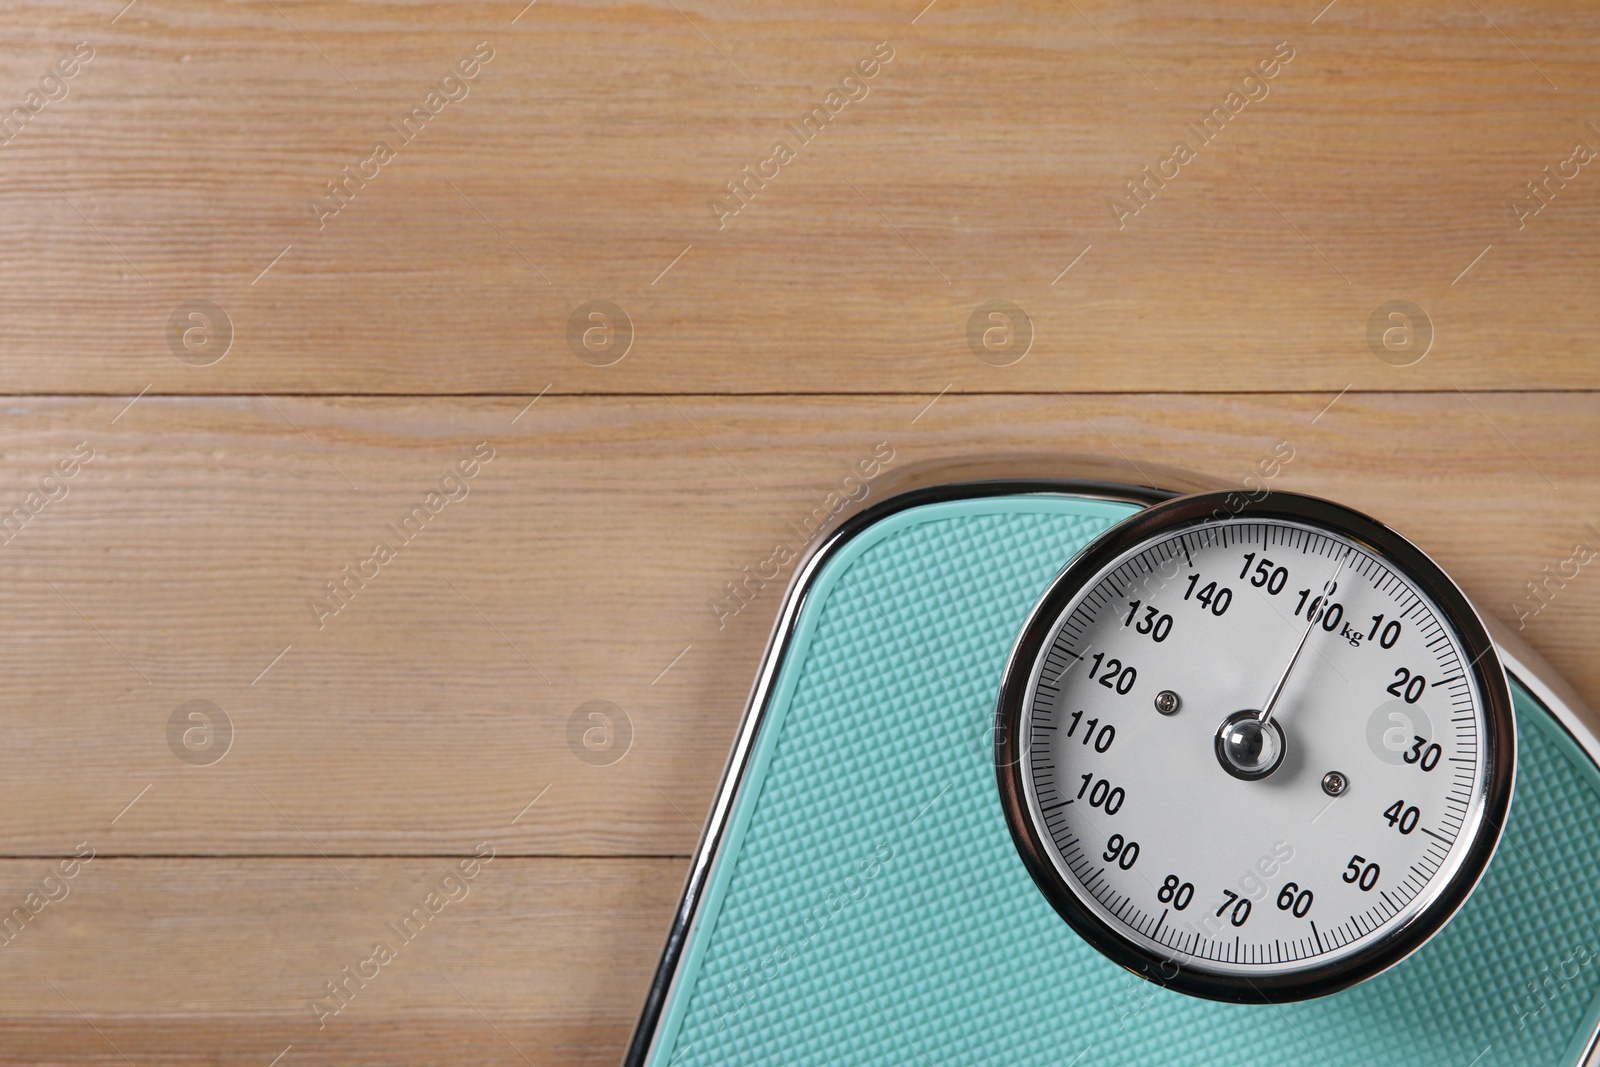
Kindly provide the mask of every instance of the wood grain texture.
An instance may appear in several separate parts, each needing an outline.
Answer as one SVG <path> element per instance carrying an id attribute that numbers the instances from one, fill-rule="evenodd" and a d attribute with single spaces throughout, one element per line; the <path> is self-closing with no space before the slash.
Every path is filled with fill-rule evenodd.
<path id="1" fill-rule="evenodd" d="M 425 903 L 475 843 L 453 856 L 422 859 L 338 859 L 339 872 L 319 857 L 266 860 L 122 860 L 98 856 L 54 887 L 56 897 L 0 946 L 0 988 L 6 1008 L 0 1063 L 266 1064 L 291 1045 L 283 1064 L 611 1064 L 629 1034 L 679 889 L 681 863 L 670 860 L 532 860 L 497 856 L 470 878 L 452 882 L 437 912 L 394 933 L 404 917 Z M 38 860 L 0 862 L 0 904 L 19 907 L 52 868 Z M 364 965 L 380 941 L 393 953 L 388 963 Z"/>
<path id="2" fill-rule="evenodd" d="M 0 942 L 0 1064 L 615 1064 L 628 1037 L 789 572 L 731 600 L 728 585 L 796 551 L 876 450 L 890 469 L 970 454 L 1096 454 L 1240 481 L 1281 441 L 1294 449 L 1274 486 L 1330 496 L 1387 521 L 1435 556 L 1485 610 L 1510 621 L 1598 707 L 1600 582 L 1587 568 L 1542 606 L 1525 589 L 1600 533 L 1600 366 L 1594 358 L 1600 177 L 1573 145 L 1600 150 L 1600 11 L 1569 3 L 1270 4 L 799 4 L 359 3 L 283 0 L 33 0 L 0 9 L 0 671 L 0 924 L 80 842 L 97 852 L 59 899 Z M 310 1002 L 484 841 L 497 859 L 324 1028 Z M 632 342 L 612 365 L 568 336 L 576 308 L 599 299 L 624 309 Z M 195 300 L 221 307 L 233 339 L 216 363 L 175 341 L 174 311 Z M 882 41 L 894 53 L 812 139 L 792 131 Z M 1374 313 L 1396 299 L 1422 308 L 1410 353 L 1373 346 Z M 1018 305 L 1009 336 L 1000 354 L 972 342 L 974 313 L 991 300 Z M 492 54 L 447 104 L 427 94 L 483 41 Z M 1226 96 L 1286 42 L 1294 56 L 1231 110 Z M 796 156 L 763 184 L 745 179 L 782 138 Z M 1194 160 L 1130 196 L 1182 139 Z M 42 79 L 82 42 L 94 52 L 63 84 Z M 328 199 L 382 140 L 395 156 Z M 596 707 L 610 715 L 612 750 L 590 748 Z M 420 106 L 429 118 L 415 137 L 391 126 Z M 1222 133 L 1194 129 L 1222 106 Z"/>
<path id="3" fill-rule="evenodd" d="M 510 853 L 587 855 L 687 854 L 693 846 L 780 598 L 776 579 L 741 606 L 725 589 L 786 545 L 797 555 L 806 523 L 863 458 L 892 450 L 889 468 L 971 453 L 1121 453 L 1135 464 L 1172 461 L 1237 483 L 1283 440 L 1294 452 L 1273 486 L 1334 497 L 1391 523 L 1431 552 L 1490 611 L 1514 621 L 1524 583 L 1598 535 L 1600 400 L 1594 394 L 1347 394 L 1318 418 L 1331 396 L 1003 396 L 919 398 L 546 398 L 520 415 L 523 399 L 145 398 L 111 424 L 119 400 L 15 399 L 1 438 L 0 502 L 20 501 L 57 459 L 85 440 L 96 454 L 3 548 L 10 578 L 0 588 L 3 770 L 10 787 L 0 807 L 0 836 L 11 854 L 53 854 L 83 837 L 110 832 L 117 854 L 434 853 L 492 836 Z M 1526 624 L 1525 635 L 1599 705 L 1600 667 L 1591 653 L 1600 589 L 1584 572 Z M 233 722 L 233 749 L 214 766 L 185 766 L 169 748 L 169 718 L 191 700 L 213 701 Z M 569 741 L 569 720 L 591 700 L 614 702 L 631 723 L 631 752 L 609 767 L 586 764 Z M 408 545 L 395 533 L 480 441 L 494 454 Z M 383 541 L 396 552 L 332 614 L 326 583 L 352 572 Z"/>
<path id="4" fill-rule="evenodd" d="M 1335 6 L 1313 22 L 1318 3 L 1226 5 L 935 5 L 914 21 L 920 3 L 674 6 L 489 3 L 403 5 L 140 0 L 112 24 L 118 0 L 12 7 L 0 67 L 16 101 L 78 40 L 91 43 L 96 58 L 8 145 L 1 266 L 12 310 L 0 323 L 0 371 L 18 392 L 179 392 L 730 392 L 1071 390 L 1593 388 L 1598 178 L 1571 166 L 1538 216 L 1521 220 L 1508 205 L 1583 143 L 1600 150 L 1593 53 L 1600 13 L 1578 4 Z M 237 331 L 231 354 L 214 367 L 187 367 L 166 349 L 168 315 L 191 298 L 223 306 Z M 592 299 L 614 300 L 633 319 L 635 344 L 615 367 L 588 367 L 567 349 L 568 316 Z M 1033 351 L 1015 367 L 989 367 L 968 349 L 967 320 L 988 299 L 1014 301 L 1034 322 Z M 1389 367 L 1368 349 L 1368 318 L 1393 298 L 1417 302 L 1434 325 L 1432 352 L 1414 367 Z M 407 144 L 392 127 L 482 40 L 495 58 Z M 788 131 L 883 41 L 895 55 L 808 145 Z M 1285 41 L 1294 56 L 1208 143 L 1191 131 Z M 707 203 L 787 137 L 797 158 L 721 221 Z M 1197 155 L 1122 225 L 1108 204 L 1181 141 Z M 346 188 L 346 206 L 321 221 L 309 204 L 382 141 L 396 156 Z"/>

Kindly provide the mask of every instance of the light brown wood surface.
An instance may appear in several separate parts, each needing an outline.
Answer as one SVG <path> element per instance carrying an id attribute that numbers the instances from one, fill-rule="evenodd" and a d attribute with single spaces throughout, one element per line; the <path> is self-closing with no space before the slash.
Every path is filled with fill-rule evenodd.
<path id="1" fill-rule="evenodd" d="M 1095 454 L 1240 482 L 1282 441 L 1294 449 L 1274 487 L 1329 496 L 1384 519 L 1432 553 L 1483 608 L 1515 625 L 1528 583 L 1600 537 L 1598 160 L 1579 169 L 1521 229 L 1510 202 L 1583 143 L 1600 150 L 1599 13 L 1580 5 L 1049 5 L 695 5 L 198 3 L 9 4 L 0 16 L 0 120 L 80 41 L 95 54 L 0 152 L 0 669 L 0 914 L 20 905 L 81 841 L 96 855 L 0 952 L 0 1063 L 608 1064 L 621 1057 L 782 592 L 777 582 L 730 615 L 724 585 L 773 555 L 873 449 L 893 449 L 888 469 L 976 454 Z M 497 858 L 336 1017 L 317 1026 L 318 990 L 484 841 Z M 1600 704 L 1600 580 L 1583 569 L 1521 631 L 1592 704 Z M 706 204 L 884 40 L 895 58 L 722 229 Z M 478 76 L 321 228 L 307 204 L 482 40 L 495 51 Z M 1295 57 L 1124 226 L 1106 205 L 1286 40 Z M 568 346 L 568 318 L 591 299 L 621 305 L 635 335 L 621 362 L 593 367 Z M 969 346 L 968 317 L 990 299 L 1021 306 L 1034 330 L 1025 359 L 997 368 Z M 1373 351 L 1368 319 L 1391 299 L 1415 302 L 1433 324 L 1433 346 L 1412 366 Z M 208 367 L 177 358 L 167 320 L 192 299 L 223 308 L 233 347 Z M 184 763 L 168 723 L 194 700 L 216 705 L 232 728 L 225 758 Z M 569 723 L 590 700 L 619 707 L 627 754 L 607 766 L 584 761 Z M 391 539 L 397 552 L 333 616 L 309 606 Z M 408 544 L 389 531 L 442 485 L 455 495 Z M 476 448 L 494 453 L 466 482 L 441 483 Z M 41 482 L 77 453 L 73 477 Z"/>

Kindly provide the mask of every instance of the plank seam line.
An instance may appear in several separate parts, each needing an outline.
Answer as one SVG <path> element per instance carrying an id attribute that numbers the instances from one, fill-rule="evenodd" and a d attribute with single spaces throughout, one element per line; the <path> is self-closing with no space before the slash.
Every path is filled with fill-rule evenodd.
<path id="1" fill-rule="evenodd" d="M 216 392 L 146 392 L 143 399 L 254 399 L 262 396 L 330 400 L 359 399 L 390 400 L 443 399 L 522 400 L 536 395 L 595 400 L 678 398 L 730 399 L 737 398 L 789 398 L 854 399 L 926 397 L 932 390 L 838 392 L 834 391 L 646 392 L 564 392 L 552 389 L 540 394 L 529 392 L 484 392 L 382 393 L 279 391 L 248 393 Z M 1391 396 L 1474 395 L 1600 395 L 1600 387 L 1547 387 L 1436 389 L 1364 389 L 1351 387 L 1346 395 Z M 1071 396 L 1141 397 L 1160 396 L 1316 396 L 1336 391 L 1331 386 L 1284 389 L 1145 390 L 1089 389 L 1066 393 Z M 107 392 L 39 393 L 0 392 L 0 399 L 17 400 L 115 399 L 132 395 L 124 391 Z M 963 390 L 952 388 L 949 395 L 972 397 L 1050 397 L 1062 395 L 1059 390 Z"/>
<path id="2" fill-rule="evenodd" d="M 294 853 L 113 853 L 97 852 L 94 861 L 107 860 L 296 860 L 321 861 L 322 855 Z M 498 851 L 494 859 L 535 860 L 664 860 L 687 861 L 693 857 L 691 853 L 673 854 L 635 853 L 615 854 L 515 853 Z M 329 859 L 456 860 L 473 858 L 473 853 L 325 853 Z M 0 854 L 0 862 L 27 862 L 74 858 L 73 854 L 42 854 Z"/>

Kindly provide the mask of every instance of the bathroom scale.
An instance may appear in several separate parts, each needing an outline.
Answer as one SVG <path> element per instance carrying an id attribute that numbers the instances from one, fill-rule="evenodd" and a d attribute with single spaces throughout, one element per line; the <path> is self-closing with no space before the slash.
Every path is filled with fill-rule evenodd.
<path id="1" fill-rule="evenodd" d="M 1270 488 L 1228 488 L 1176 470 L 1061 458 L 950 462 L 905 473 L 821 533 L 795 568 L 626 1061 L 635 1067 L 1175 1064 L 1514 1065 L 1592 1063 L 1600 1023 L 1600 751 L 1581 702 L 1544 661 L 1488 616 L 1405 534 L 1337 502 Z"/>

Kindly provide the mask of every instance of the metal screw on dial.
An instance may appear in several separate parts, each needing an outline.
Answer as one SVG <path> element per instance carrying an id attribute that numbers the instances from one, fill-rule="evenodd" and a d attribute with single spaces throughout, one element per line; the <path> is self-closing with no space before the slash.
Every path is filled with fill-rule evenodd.
<path id="1" fill-rule="evenodd" d="M 1349 783 L 1347 778 L 1343 773 L 1336 771 L 1330 771 L 1323 776 L 1321 785 L 1324 792 L 1331 797 L 1338 797 L 1346 791 Z"/>
<path id="2" fill-rule="evenodd" d="M 1162 690 L 1156 697 L 1154 701 L 1155 708 L 1160 714 L 1169 716 L 1174 714 L 1181 708 L 1181 701 L 1178 694 L 1170 690 Z"/>

